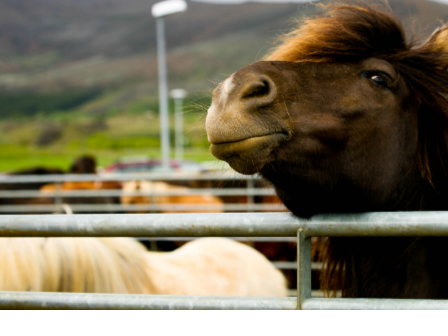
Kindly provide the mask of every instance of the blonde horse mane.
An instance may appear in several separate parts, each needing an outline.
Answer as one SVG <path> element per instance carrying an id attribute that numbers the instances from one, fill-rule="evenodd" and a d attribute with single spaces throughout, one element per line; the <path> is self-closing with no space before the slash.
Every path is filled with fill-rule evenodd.
<path id="1" fill-rule="evenodd" d="M 153 293 L 153 287 L 150 278 L 145 255 L 147 250 L 134 239 L 126 238 L 0 238 L 0 259 L 2 266 L 0 270 L 0 286 L 1 290 L 22 291 L 40 291 L 110 293 L 149 294 Z"/>

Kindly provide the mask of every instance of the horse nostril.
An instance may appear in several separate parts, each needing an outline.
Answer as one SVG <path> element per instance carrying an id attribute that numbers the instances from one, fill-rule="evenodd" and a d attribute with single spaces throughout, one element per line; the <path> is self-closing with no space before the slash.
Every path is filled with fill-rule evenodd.
<path id="1" fill-rule="evenodd" d="M 268 95 L 270 90 L 268 81 L 260 81 L 262 82 L 251 83 L 247 89 L 245 91 L 242 96 L 243 99 L 245 99 L 257 97 L 262 97 Z"/>
<path id="2" fill-rule="evenodd" d="M 274 83 L 266 76 L 259 76 L 258 78 L 248 83 L 243 88 L 241 92 L 241 100 L 249 100 L 253 102 L 257 102 L 263 105 L 272 102 L 276 95 L 276 91 Z"/>

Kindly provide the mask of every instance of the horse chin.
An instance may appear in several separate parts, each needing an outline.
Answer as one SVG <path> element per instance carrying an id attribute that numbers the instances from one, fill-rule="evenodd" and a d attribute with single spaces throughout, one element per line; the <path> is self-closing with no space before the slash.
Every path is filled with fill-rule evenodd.
<path id="1" fill-rule="evenodd" d="M 259 172 L 271 159 L 272 155 L 272 151 L 288 138 L 286 134 L 280 133 L 254 137 L 238 141 L 232 142 L 213 144 L 210 147 L 210 151 L 215 157 L 228 163 L 233 169 L 242 174 L 249 175 Z"/>

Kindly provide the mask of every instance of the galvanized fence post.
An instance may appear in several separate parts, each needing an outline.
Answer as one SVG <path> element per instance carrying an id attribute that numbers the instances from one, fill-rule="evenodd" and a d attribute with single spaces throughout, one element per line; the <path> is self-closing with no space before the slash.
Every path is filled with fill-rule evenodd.
<path id="1" fill-rule="evenodd" d="M 55 190 L 56 196 L 54 200 L 55 208 L 56 208 L 55 212 L 58 213 L 64 213 L 64 210 L 62 206 L 63 202 L 62 197 L 62 183 L 56 183 L 55 186 Z"/>
<path id="2" fill-rule="evenodd" d="M 247 212 L 250 212 L 254 211 L 253 206 L 254 202 L 254 198 L 253 194 L 254 190 L 254 182 L 253 178 L 249 178 L 247 181 L 247 186 L 246 184 L 247 191 L 248 197 L 247 195 L 248 208 Z"/>
<path id="3" fill-rule="evenodd" d="M 311 238 L 302 233 L 303 229 L 299 229 L 297 232 L 297 309 L 300 310 L 303 308 L 302 305 L 304 300 L 311 297 Z"/>
<path id="4" fill-rule="evenodd" d="M 150 191 L 150 204 L 156 206 L 157 202 L 156 197 L 154 194 L 155 188 L 155 183 L 152 179 L 151 181 L 149 181 L 151 186 Z M 150 243 L 150 250 L 153 251 L 158 251 L 156 239 L 154 237 L 150 237 L 149 239 Z M 138 189 L 142 188 L 141 187 L 140 185 Z M 138 184 L 138 181 L 137 182 Z"/>

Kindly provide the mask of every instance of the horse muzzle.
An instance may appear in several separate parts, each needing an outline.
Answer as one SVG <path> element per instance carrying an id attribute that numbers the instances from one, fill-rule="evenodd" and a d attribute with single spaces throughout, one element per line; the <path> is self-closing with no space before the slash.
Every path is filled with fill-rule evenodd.
<path id="1" fill-rule="evenodd" d="M 206 127 L 211 152 L 216 158 L 228 162 L 231 167 L 243 174 L 252 174 L 258 172 L 270 159 L 272 150 L 289 138 L 291 133 L 277 112 L 278 96 L 277 88 L 273 80 L 267 75 L 254 69 L 244 68 L 228 78 L 215 89 L 211 106 L 208 111 L 206 122 Z"/>

